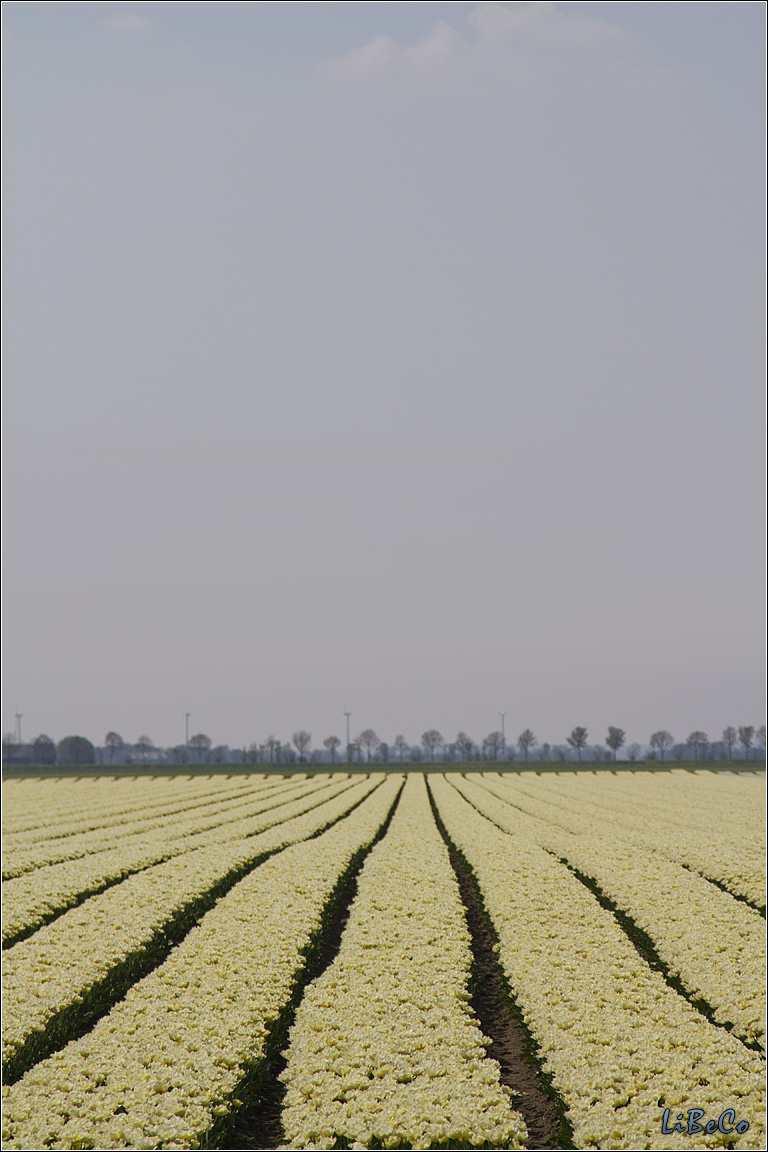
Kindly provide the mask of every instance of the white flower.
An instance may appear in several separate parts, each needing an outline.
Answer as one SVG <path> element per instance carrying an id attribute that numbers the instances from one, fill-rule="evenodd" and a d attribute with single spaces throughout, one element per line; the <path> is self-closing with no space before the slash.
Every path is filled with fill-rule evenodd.
<path id="1" fill-rule="evenodd" d="M 158 1125 L 168 1123 L 182 1103 L 185 1116 L 175 1119 L 175 1147 L 194 1147 L 215 1113 L 235 1091 L 244 1064 L 259 1058 L 269 1021 L 280 1012 L 304 963 L 303 951 L 318 926 L 327 898 L 355 851 L 372 839 L 390 809 L 402 778 L 377 779 L 358 785 L 357 799 L 375 789 L 351 814 L 318 837 L 290 847 L 266 861 L 232 889 L 154 972 L 132 987 L 124 999 L 85 1036 L 39 1064 L 13 1086 L 5 1089 L 5 1122 L 10 1134 L 8 1147 L 69 1147 L 70 1123 L 81 1132 L 85 1123 L 94 1147 L 139 1147 L 139 1140 L 159 1141 Z M 198 1060 L 185 1059 L 191 1041 L 204 1055 Z M 73 1093 L 85 1103 L 68 1121 Z M 127 1117 L 114 1117 L 119 1104 L 130 1110 Z M 238 990 L 234 999 L 221 994 L 234 986 Z M 349 808 L 354 799 L 333 801 Z M 125 1136 L 115 1136 L 116 1122 Z M 110 930 L 105 917 L 103 933 Z"/>
<path id="2" fill-rule="evenodd" d="M 709 1024 L 644 963 L 612 917 L 554 856 L 538 847 L 531 835 L 508 835 L 482 817 L 445 779 L 430 777 L 435 798 L 449 834 L 473 867 L 501 943 L 500 960 L 558 1091 L 567 1102 L 578 1147 L 643 1147 L 649 1114 L 660 1118 L 659 1097 L 692 1108 L 702 1099 L 702 1077 L 717 1086 L 719 1110 L 731 1106 L 751 1123 L 750 1131 L 739 1139 L 739 1147 L 763 1147 L 765 1131 L 762 1119 L 763 1065 L 733 1036 Z M 632 1096 L 629 1105 L 615 1112 L 612 1105 L 619 1093 Z M 686 1135 L 685 1147 L 710 1146 L 718 1140 L 708 1136 L 697 1145 Z M 478 790 L 456 784 L 476 801 Z M 594 1045 L 611 1056 L 589 1056 Z"/>
<path id="3" fill-rule="evenodd" d="M 444 1140 L 496 1143 L 505 1147 L 520 1147 L 527 1133 L 521 1115 L 513 1111 L 499 1081 L 499 1065 L 486 1057 L 484 1039 L 467 1004 L 466 978 L 471 964 L 468 933 L 458 886 L 445 848 L 432 817 L 422 776 L 411 776 L 386 837 L 371 853 L 358 881 L 358 890 L 336 961 L 307 991 L 292 1028 L 287 1067 L 281 1078 L 288 1084 L 282 1121 L 291 1148 L 305 1148 L 309 1139 L 329 1149 L 337 1138 L 370 1140 L 371 1134 L 387 1148 L 406 1142 L 420 1148 Z"/>

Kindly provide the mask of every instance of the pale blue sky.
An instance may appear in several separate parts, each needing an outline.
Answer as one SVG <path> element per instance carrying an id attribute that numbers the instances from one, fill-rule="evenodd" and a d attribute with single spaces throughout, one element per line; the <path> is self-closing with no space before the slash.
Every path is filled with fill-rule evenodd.
<path id="1" fill-rule="evenodd" d="M 578 722 L 597 740 L 614 723 L 642 742 L 657 727 L 718 733 L 726 723 L 762 723 L 762 654 L 764 5 L 760 4 L 6 4 L 5 169 L 6 633 L 4 731 L 22 710 L 25 736 L 148 732 L 161 745 L 181 739 L 183 710 L 217 742 L 243 743 L 308 727 L 317 741 L 342 729 L 345 703 L 354 726 L 416 739 L 427 726 L 484 736 L 505 708 L 512 736 L 527 725 L 554 744 Z"/>

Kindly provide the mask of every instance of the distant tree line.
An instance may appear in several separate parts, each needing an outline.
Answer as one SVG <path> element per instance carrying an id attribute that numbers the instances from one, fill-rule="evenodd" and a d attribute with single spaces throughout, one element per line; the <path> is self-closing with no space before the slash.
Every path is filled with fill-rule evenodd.
<path id="1" fill-rule="evenodd" d="M 148 735 L 140 735 L 134 743 L 127 742 L 115 731 L 108 732 L 100 748 L 83 736 L 67 736 L 56 744 L 48 735 L 39 735 L 30 745 L 17 745 L 11 736 L 3 737 L 3 764 L 26 766 L 123 765 L 155 763 L 184 764 L 211 764 L 234 763 L 275 765 L 332 763 L 491 763 L 539 760 L 543 762 L 618 761 L 622 748 L 626 762 L 645 760 L 702 762 L 765 759 L 766 726 L 725 727 L 721 739 L 712 741 L 705 732 L 696 729 L 680 742 L 665 728 L 651 734 L 647 747 L 637 743 L 626 744 L 626 731 L 618 726 L 609 726 L 603 744 L 589 744 L 588 729 L 577 725 L 559 746 L 540 742 L 530 728 L 525 728 L 513 742 L 496 730 L 477 742 L 463 730 L 450 742 L 437 729 L 427 729 L 413 745 L 398 733 L 391 744 L 381 740 L 372 728 L 365 729 L 342 750 L 342 740 L 334 734 L 323 739 L 321 748 L 312 748 L 312 735 L 304 729 L 295 731 L 289 743 L 270 735 L 265 741 L 241 749 L 213 743 L 205 733 L 194 734 L 186 744 L 164 749 L 156 746 Z"/>

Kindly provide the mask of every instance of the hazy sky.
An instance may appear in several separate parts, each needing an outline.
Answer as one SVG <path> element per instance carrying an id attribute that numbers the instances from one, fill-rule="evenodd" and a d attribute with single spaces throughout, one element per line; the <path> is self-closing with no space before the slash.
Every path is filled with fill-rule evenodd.
<path id="1" fill-rule="evenodd" d="M 763 109 L 765 10 L 763 3 L 10 3 L 5 2 L 5 339 L 6 527 L 4 732 L 23 712 L 23 737 L 146 733 L 163 746 L 184 740 L 183 712 L 216 743 L 244 744 L 307 727 L 316 742 L 351 725 L 416 741 L 427 726 L 483 737 L 506 710 L 508 737 L 528 726 L 554 744 L 580 723 L 599 741 L 612 723 L 640 742 L 661 726 L 683 739 L 691 729 L 763 722 Z"/>

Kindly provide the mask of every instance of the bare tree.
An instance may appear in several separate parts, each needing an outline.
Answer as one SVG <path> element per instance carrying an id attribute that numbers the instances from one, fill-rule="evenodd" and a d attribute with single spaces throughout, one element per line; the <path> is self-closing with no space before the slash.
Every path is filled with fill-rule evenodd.
<path id="1" fill-rule="evenodd" d="M 247 761 L 251 763 L 258 763 L 261 755 L 259 747 L 257 743 L 254 742 L 249 745 L 246 755 Z"/>
<path id="2" fill-rule="evenodd" d="M 330 754 L 332 763 L 335 763 L 335 757 L 337 748 L 341 745 L 341 740 L 335 736 L 328 736 L 323 742 L 323 744 Z"/>
<path id="3" fill-rule="evenodd" d="M 305 754 L 311 743 L 311 734 L 303 730 L 294 733 L 292 739 L 299 755 L 300 762 L 305 762 Z"/>
<path id="4" fill-rule="evenodd" d="M 674 742 L 674 738 L 670 732 L 666 730 L 659 730 L 651 735 L 650 740 L 650 746 L 660 753 L 660 758 L 663 762 L 665 751 L 673 746 Z"/>
<path id="5" fill-rule="evenodd" d="M 357 737 L 357 741 L 360 746 L 365 748 L 367 752 L 367 761 L 370 762 L 372 750 L 378 747 L 379 739 L 377 735 L 373 729 L 366 729 Z"/>
<path id="6" fill-rule="evenodd" d="M 625 731 L 617 727 L 608 726 L 608 735 L 606 739 L 606 744 L 610 747 L 614 754 L 614 760 L 617 760 L 617 754 L 619 749 L 625 742 Z"/>
<path id="7" fill-rule="evenodd" d="M 432 729 L 424 732 L 421 738 L 421 742 L 424 747 L 430 754 L 431 761 L 434 762 L 435 755 L 435 751 L 444 744 L 444 739 L 439 731 Z"/>
<path id="8" fill-rule="evenodd" d="M 472 740 L 464 731 L 460 731 L 457 736 L 456 743 L 460 760 L 466 762 L 471 761 L 474 744 Z"/>
<path id="9" fill-rule="evenodd" d="M 588 733 L 586 729 L 582 727 L 575 727 L 566 739 L 568 744 L 577 751 L 579 762 L 582 758 L 581 753 L 587 742 Z"/>
<path id="10" fill-rule="evenodd" d="M 544 762 L 549 760 L 551 752 L 551 747 L 548 742 L 544 742 L 541 746 L 539 752 L 539 757 L 540 761 Z"/>
<path id="11" fill-rule="evenodd" d="M 202 761 L 203 753 L 207 753 L 211 747 L 211 739 L 205 733 L 199 733 L 190 738 L 189 742 L 189 746 L 198 752 L 198 762 Z"/>
<path id="12" fill-rule="evenodd" d="M 263 746 L 267 754 L 269 764 L 275 763 L 281 744 L 280 740 L 271 735 L 269 735 Z"/>
<path id="13" fill-rule="evenodd" d="M 526 762 L 528 761 L 529 753 L 538 743 L 537 739 L 531 729 L 527 728 L 519 735 L 517 742 Z"/>
<path id="14" fill-rule="evenodd" d="M 740 726 L 738 730 L 739 742 L 743 745 L 745 752 L 745 760 L 749 760 L 749 754 L 753 741 L 755 730 L 753 726 Z"/>
<path id="15" fill-rule="evenodd" d="M 723 730 L 722 735 L 723 742 L 727 749 L 727 755 L 729 760 L 732 760 L 733 756 L 733 749 L 737 741 L 737 732 L 734 726 L 728 726 Z"/>
<path id="16" fill-rule="evenodd" d="M 117 732 L 111 731 L 107 733 L 105 740 L 105 745 L 109 750 L 109 763 L 112 764 L 113 756 L 115 751 L 123 748 L 124 742 L 121 736 Z"/>
<path id="17" fill-rule="evenodd" d="M 633 743 L 627 746 L 627 758 L 631 763 L 635 763 L 638 759 L 641 752 L 641 746 L 637 743 Z"/>
<path id="18" fill-rule="evenodd" d="M 408 744 L 404 736 L 400 734 L 395 736 L 394 747 L 397 748 L 400 762 L 402 762 L 404 754 L 408 749 Z"/>
<path id="19" fill-rule="evenodd" d="M 142 763 L 146 763 L 146 754 L 153 749 L 153 743 L 150 737 L 146 735 L 141 735 L 136 742 L 136 747 L 142 758 Z"/>
<path id="20" fill-rule="evenodd" d="M 700 730 L 696 730 L 690 734 L 685 743 L 693 749 L 695 761 L 698 761 L 700 752 L 705 752 L 709 741 L 707 734 Z"/>
<path id="21" fill-rule="evenodd" d="M 186 764 L 189 760 L 189 748 L 185 745 L 179 745 L 171 748 L 171 756 L 174 763 L 181 764 Z"/>
<path id="22" fill-rule="evenodd" d="M 483 751 L 489 759 L 491 754 L 495 763 L 498 759 L 499 753 L 503 750 L 505 743 L 503 734 L 499 731 L 493 731 L 483 741 Z"/>

